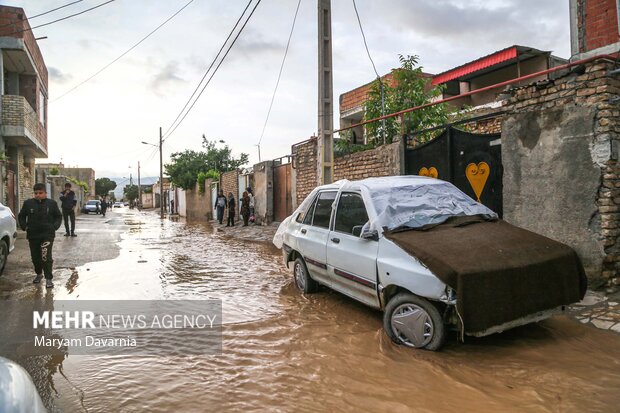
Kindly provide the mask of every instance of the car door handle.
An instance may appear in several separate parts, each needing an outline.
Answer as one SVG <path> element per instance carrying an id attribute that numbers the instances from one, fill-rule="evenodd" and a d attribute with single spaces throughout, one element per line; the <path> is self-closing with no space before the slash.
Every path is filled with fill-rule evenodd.
<path id="1" fill-rule="evenodd" d="M 331 241 L 337 244 L 341 241 L 340 240 L 339 238 L 332 238 Z"/>
<path id="2" fill-rule="evenodd" d="M 302 234 L 306 234 L 307 230 L 305 229 L 301 229 L 301 231 L 300 231 Z"/>

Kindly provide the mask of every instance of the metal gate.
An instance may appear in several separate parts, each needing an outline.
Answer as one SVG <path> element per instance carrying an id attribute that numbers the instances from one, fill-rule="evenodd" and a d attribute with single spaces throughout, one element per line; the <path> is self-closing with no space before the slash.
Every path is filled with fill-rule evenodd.
<path id="1" fill-rule="evenodd" d="M 413 149 L 407 149 L 405 153 L 406 173 L 410 175 L 416 175 L 429 176 L 451 182 L 469 196 L 485 205 L 497 213 L 501 217 L 503 213 L 502 192 L 501 134 L 476 134 L 463 131 L 448 126 L 441 135 L 431 141 Z"/>
<path id="2" fill-rule="evenodd" d="M 289 163 L 276 166 L 273 169 L 273 179 L 274 183 L 273 190 L 274 220 L 280 222 L 281 222 L 292 213 L 291 173 L 292 173 L 291 163 Z"/>

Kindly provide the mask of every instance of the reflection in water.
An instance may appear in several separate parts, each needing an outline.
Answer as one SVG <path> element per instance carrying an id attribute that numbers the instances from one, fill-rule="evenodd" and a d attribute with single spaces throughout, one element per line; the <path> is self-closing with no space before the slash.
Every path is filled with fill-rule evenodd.
<path id="1" fill-rule="evenodd" d="M 130 232 L 124 236 L 120 258 L 78 268 L 70 277 L 62 298 L 113 298 L 222 299 L 224 315 L 223 354 L 215 356 L 161 357 L 99 356 L 71 356 L 27 369 L 44 375 L 37 383 L 49 391 L 42 395 L 46 403 L 65 411 L 149 411 L 153 412 L 241 410 L 316 411 L 398 411 L 435 412 L 466 411 L 537 412 L 615 412 L 620 402 L 620 337 L 587 327 L 563 316 L 482 339 L 467 338 L 466 344 L 457 344 L 454 336 L 440 354 L 394 346 L 381 330 L 381 314 L 336 293 L 326 291 L 303 297 L 294 287 L 289 273 L 283 270 L 280 253 L 269 244 L 238 242 L 204 225 L 159 220 L 148 215 L 134 215 Z"/>

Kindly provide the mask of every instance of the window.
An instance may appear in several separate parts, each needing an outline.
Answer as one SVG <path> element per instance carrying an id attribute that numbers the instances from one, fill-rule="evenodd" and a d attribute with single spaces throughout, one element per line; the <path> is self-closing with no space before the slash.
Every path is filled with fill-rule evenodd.
<path id="1" fill-rule="evenodd" d="M 342 193 L 338 203 L 335 221 L 335 231 L 351 234 L 354 226 L 364 225 L 368 220 L 367 212 L 361 196 L 356 193 Z"/>
<path id="2" fill-rule="evenodd" d="M 299 223 L 303 222 L 304 224 L 308 224 L 308 225 L 312 223 L 312 213 L 314 210 L 314 205 L 316 202 L 316 196 L 310 203 L 310 205 L 306 210 L 299 213 L 295 219 L 295 221 L 299 222 Z M 307 218 L 310 217 L 309 219 Z"/>
<path id="3" fill-rule="evenodd" d="M 39 111 L 38 109 L 39 115 L 39 119 L 42 125 L 45 126 L 46 124 L 46 115 L 47 117 L 46 110 L 46 98 L 43 92 L 41 90 L 39 93 Z"/>
<path id="4" fill-rule="evenodd" d="M 323 228 L 329 228 L 330 219 L 331 215 L 332 205 L 336 197 L 337 192 L 333 191 L 320 193 L 315 204 L 313 216 L 312 225 Z"/>
<path id="5" fill-rule="evenodd" d="M 303 224 L 311 225 L 312 223 L 312 218 L 313 216 L 316 203 L 316 197 L 315 197 L 305 214 L 305 217 L 303 217 Z M 299 220 L 302 220 L 301 215 L 304 213 L 300 214 Z"/>

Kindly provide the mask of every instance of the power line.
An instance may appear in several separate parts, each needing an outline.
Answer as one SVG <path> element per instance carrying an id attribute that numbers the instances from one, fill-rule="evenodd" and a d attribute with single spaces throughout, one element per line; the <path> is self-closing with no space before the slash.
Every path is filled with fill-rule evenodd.
<path id="1" fill-rule="evenodd" d="M 181 116 L 187 107 L 198 90 L 200 86 L 219 57 L 222 51 L 232 36 L 253 0 L 250 0 L 241 14 L 239 18 L 232 29 L 216 55 L 206 71 L 182 109 L 177 116 L 168 129 L 164 133 L 163 135 L 166 136 L 170 130 L 177 121 Z"/>
<path id="2" fill-rule="evenodd" d="M 191 0 L 187 3 L 153 30 L 136 43 L 123 53 L 106 65 L 92 75 L 63 94 L 57 98 L 51 102 L 57 101 L 78 88 L 84 84 L 91 80 L 130 52 L 171 20 L 192 3 L 195 0 Z"/>
<path id="3" fill-rule="evenodd" d="M 78 3 L 82 2 L 84 0 L 78 0 L 58 7 L 42 13 L 29 17 L 28 16 L 28 20 L 31 20 L 42 16 L 53 12 L 72 5 Z"/>
<path id="4" fill-rule="evenodd" d="M 286 46 L 284 56 L 280 68 L 277 80 L 271 100 L 265 122 L 257 145 L 260 153 L 260 144 L 264 135 L 269 118 L 281 77 L 288 52 L 296 21 L 301 1 L 299 0 L 297 6 L 294 17 L 291 29 Z"/>
<path id="5" fill-rule="evenodd" d="M 364 32 L 360 18 L 357 8 L 355 0 L 352 0 L 355 12 L 358 22 L 363 39 L 364 45 L 368 56 L 370 60 L 377 78 L 380 78 L 380 75 L 379 75 L 374 62 L 369 51 L 369 50 Z"/>
<path id="6" fill-rule="evenodd" d="M 9 34 L 5 34 L 4 36 L 9 36 L 23 32 L 30 31 L 34 30 L 34 29 L 50 25 L 58 22 L 63 21 L 76 16 L 83 14 L 101 7 L 106 5 L 115 1 L 116 0 L 109 0 L 105 2 L 98 5 L 82 11 L 53 21 L 35 26 L 28 28 L 20 30 L 14 32 Z"/>
<path id="7" fill-rule="evenodd" d="M 254 7 L 247 18 L 237 34 L 228 48 L 226 52 L 216 67 L 209 78 L 194 101 L 174 128 L 169 132 L 165 138 L 166 139 L 170 137 L 191 111 L 194 106 L 201 96 L 204 91 L 211 81 L 232 48 L 243 31 L 259 4 L 260 4 L 261 0 L 258 0 Z"/>
<path id="8" fill-rule="evenodd" d="M 72 5 L 84 1 L 82 0 L 77 0 L 59 7 L 55 8 L 39 14 L 33 16 L 27 17 L 25 18 L 29 21 L 34 19 L 61 9 Z M 0 29 L 8 26 L 14 25 L 14 23 L 5 23 L 7 24 L 0 25 Z"/>

